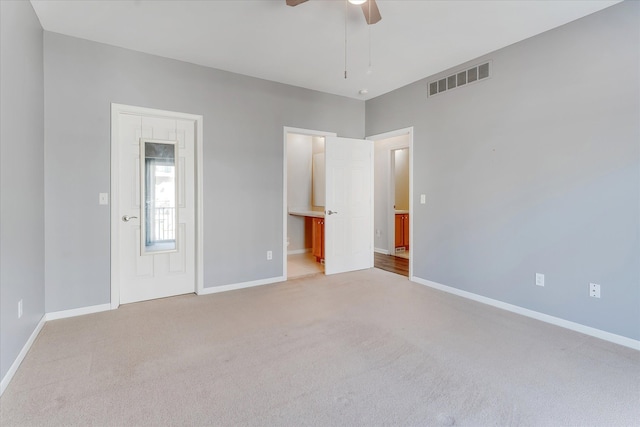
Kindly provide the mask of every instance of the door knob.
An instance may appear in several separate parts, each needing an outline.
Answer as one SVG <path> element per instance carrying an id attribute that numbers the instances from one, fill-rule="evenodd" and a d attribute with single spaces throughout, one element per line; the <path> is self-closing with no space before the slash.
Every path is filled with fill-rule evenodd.
<path id="1" fill-rule="evenodd" d="M 327 215 L 338 214 L 338 212 L 329 210 L 327 211 Z"/>
<path id="2" fill-rule="evenodd" d="M 127 222 L 128 222 L 132 219 L 136 219 L 139 217 L 135 216 L 124 215 L 122 218 L 122 221 Z"/>

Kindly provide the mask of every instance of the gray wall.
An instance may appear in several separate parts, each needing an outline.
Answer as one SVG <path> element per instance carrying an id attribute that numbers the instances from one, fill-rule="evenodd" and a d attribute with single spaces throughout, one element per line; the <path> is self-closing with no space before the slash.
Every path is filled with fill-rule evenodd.
<path id="1" fill-rule="evenodd" d="M 366 102 L 366 133 L 370 135 L 414 125 L 414 275 L 418 277 L 638 340 L 640 337 L 640 169 L 639 42 L 640 2 L 625 2 L 448 71 L 457 71 L 487 59 L 494 60 L 491 79 L 427 98 L 427 82 L 451 73 L 447 71 Z M 588 296 L 589 281 L 602 285 L 602 299 L 595 299 Z M 537 287 L 534 283 L 535 272 L 546 274 L 546 287 Z M 427 205 L 419 205 L 420 194 L 426 194 Z"/>
<path id="2" fill-rule="evenodd" d="M 44 314 L 44 189 L 43 166 L 44 128 L 43 55 L 43 33 L 39 22 L 29 2 L 14 2 L 0 1 L 0 10 L 0 140 L 0 379 L 4 377 Z M 23 299 L 23 315 L 19 320 L 17 308 L 19 299 Z"/>
<path id="3" fill-rule="evenodd" d="M 110 302 L 110 284 L 109 207 L 98 205 L 98 193 L 110 191 L 110 102 L 204 115 L 204 287 L 217 286 L 282 276 L 283 126 L 331 131 L 347 137 L 364 137 L 364 102 L 266 81 L 51 33 L 45 32 L 45 116 L 46 240 L 46 311 L 50 312 L 106 303 Z M 273 250 L 273 261 L 266 261 L 266 250 Z"/>

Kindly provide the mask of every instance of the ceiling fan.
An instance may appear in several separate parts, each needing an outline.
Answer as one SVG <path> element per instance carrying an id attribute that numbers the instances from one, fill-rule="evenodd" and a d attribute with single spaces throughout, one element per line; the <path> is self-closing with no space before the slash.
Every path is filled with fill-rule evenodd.
<path id="1" fill-rule="evenodd" d="M 351 3 L 355 5 L 361 5 L 367 24 L 371 25 L 376 23 L 381 20 L 381 16 L 375 0 L 347 0 Z M 307 1 L 308 0 L 286 0 L 286 4 L 289 6 L 296 6 Z"/>

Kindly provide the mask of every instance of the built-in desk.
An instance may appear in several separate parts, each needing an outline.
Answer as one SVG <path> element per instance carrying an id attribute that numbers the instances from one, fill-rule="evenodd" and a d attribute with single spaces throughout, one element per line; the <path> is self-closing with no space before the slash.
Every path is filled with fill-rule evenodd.
<path id="1" fill-rule="evenodd" d="M 326 214 L 322 211 L 303 210 L 297 209 L 292 209 L 288 212 L 290 215 L 306 217 L 319 218 L 324 218 Z"/>

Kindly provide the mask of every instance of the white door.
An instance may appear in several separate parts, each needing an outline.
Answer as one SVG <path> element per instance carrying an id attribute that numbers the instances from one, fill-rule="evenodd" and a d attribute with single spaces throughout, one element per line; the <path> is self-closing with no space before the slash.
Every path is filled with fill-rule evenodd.
<path id="1" fill-rule="evenodd" d="M 325 220 L 325 274 L 333 274 L 369 268 L 373 266 L 373 141 L 334 137 L 327 137 L 325 144 L 326 191 Z"/>
<path id="2" fill-rule="evenodd" d="M 119 296 L 119 303 L 127 303 L 195 292 L 195 143 L 196 121 L 172 116 L 163 117 L 124 113 L 120 112 L 111 120 L 118 120 L 117 156 L 118 164 L 116 187 L 113 191 L 117 201 L 118 227 L 113 232 L 118 234 L 117 245 Z"/>

